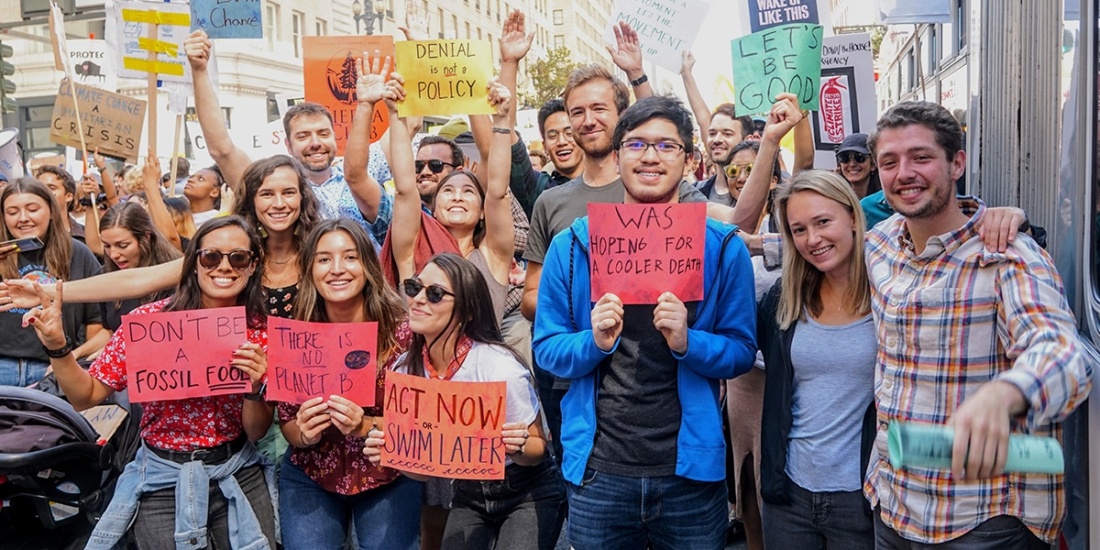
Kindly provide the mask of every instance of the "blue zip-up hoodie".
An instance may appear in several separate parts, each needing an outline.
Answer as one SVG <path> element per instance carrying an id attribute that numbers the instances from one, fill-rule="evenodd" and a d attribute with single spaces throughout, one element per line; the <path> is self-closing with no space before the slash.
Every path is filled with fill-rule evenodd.
<path id="1" fill-rule="evenodd" d="M 693 325 L 689 327 L 687 353 L 673 356 L 678 360 L 678 389 L 682 414 L 677 439 L 676 476 L 707 482 L 725 479 L 725 446 L 722 430 L 719 382 L 748 371 L 753 365 L 756 352 L 756 320 L 753 272 L 747 248 L 735 234 L 735 227 L 708 219 L 704 263 L 704 298 L 697 307 Z M 593 339 L 591 324 L 588 218 L 584 216 L 554 238 L 548 251 L 541 276 L 533 345 L 538 366 L 557 376 L 571 379 L 571 385 L 562 402 L 563 474 L 567 481 L 580 485 L 596 435 L 596 399 L 599 363 L 615 352 L 618 340 L 609 353 L 598 348 Z"/>

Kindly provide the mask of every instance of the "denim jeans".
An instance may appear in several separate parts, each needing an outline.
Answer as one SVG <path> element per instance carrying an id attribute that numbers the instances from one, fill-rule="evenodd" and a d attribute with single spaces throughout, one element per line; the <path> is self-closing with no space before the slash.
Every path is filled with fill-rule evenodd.
<path id="1" fill-rule="evenodd" d="M 508 465 L 503 481 L 486 481 L 456 480 L 454 484 L 455 494 L 444 532 L 442 550 L 524 549 L 553 550 L 560 534 L 565 512 L 565 487 L 556 464 L 548 458 L 537 466 Z"/>
<path id="2" fill-rule="evenodd" d="M 567 484 L 569 495 L 569 518 L 567 531 L 570 544 L 577 550 L 634 550 L 646 547 L 647 542 L 656 550 L 722 550 L 725 545 L 725 531 L 728 519 L 727 490 L 724 481 L 700 482 L 677 476 L 651 477 L 629 477 L 613 475 L 588 469 L 581 485 Z"/>
<path id="3" fill-rule="evenodd" d="M 391 483 L 354 495 L 343 495 L 327 491 L 310 478 L 302 469 L 291 463 L 288 452 L 281 468 L 279 480 L 280 516 L 283 547 L 289 550 L 342 549 L 348 539 L 349 523 L 354 523 L 359 550 L 416 550 L 419 545 L 421 483 L 401 475 Z"/>
<path id="4" fill-rule="evenodd" d="M 997 516 L 987 520 L 962 536 L 940 544 L 923 544 L 905 539 L 883 522 L 877 508 L 874 514 L 874 526 L 876 541 L 876 548 L 880 550 L 921 550 L 932 549 L 955 550 L 1051 550 L 1052 545 L 1044 542 L 1035 535 L 1016 517 L 1005 515 Z"/>
<path id="5" fill-rule="evenodd" d="M 26 387 L 38 382 L 45 376 L 49 363 L 34 359 L 28 359 L 0 356 L 0 386 L 11 386 Z"/>
<path id="6" fill-rule="evenodd" d="M 133 531 L 138 547 L 142 549 L 164 548 L 169 549 L 177 547 L 174 538 L 177 511 L 175 489 L 171 488 L 145 493 L 141 498 Z M 274 519 L 270 498 L 262 466 L 252 465 L 241 469 L 234 475 L 257 517 L 261 528 L 271 547 L 275 548 Z M 228 502 L 213 483 L 210 488 L 207 525 L 207 548 L 214 550 L 231 549 L 228 516 Z"/>
<path id="7" fill-rule="evenodd" d="M 825 549 L 830 550 L 873 550 L 875 538 L 873 521 L 867 510 L 868 505 L 862 491 L 842 492 L 810 492 L 792 482 L 789 486 L 790 505 L 777 505 L 764 502 L 762 512 L 765 548 L 789 548 L 803 550 Z"/>

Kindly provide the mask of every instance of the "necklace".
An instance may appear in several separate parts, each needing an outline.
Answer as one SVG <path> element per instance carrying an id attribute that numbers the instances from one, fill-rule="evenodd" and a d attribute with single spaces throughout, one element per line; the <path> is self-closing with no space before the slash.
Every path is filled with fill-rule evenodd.
<path id="1" fill-rule="evenodd" d="M 283 265 L 289 262 L 293 259 L 297 257 L 297 254 L 291 254 L 285 259 L 280 261 L 273 258 L 268 258 L 270 262 L 277 265 Z"/>

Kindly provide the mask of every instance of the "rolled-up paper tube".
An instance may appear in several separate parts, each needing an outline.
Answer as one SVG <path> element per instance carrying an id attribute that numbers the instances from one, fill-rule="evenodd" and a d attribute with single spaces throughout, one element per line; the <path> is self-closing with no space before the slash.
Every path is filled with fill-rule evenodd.
<path id="1" fill-rule="evenodd" d="M 946 470 L 951 468 L 954 433 L 953 429 L 944 425 L 937 425 L 901 422 L 891 422 L 888 428 L 888 446 L 890 463 L 894 468 L 915 467 Z M 1023 435 L 1010 435 L 1005 472 L 1060 474 L 1064 472 L 1064 460 L 1061 446 L 1055 438 Z"/>

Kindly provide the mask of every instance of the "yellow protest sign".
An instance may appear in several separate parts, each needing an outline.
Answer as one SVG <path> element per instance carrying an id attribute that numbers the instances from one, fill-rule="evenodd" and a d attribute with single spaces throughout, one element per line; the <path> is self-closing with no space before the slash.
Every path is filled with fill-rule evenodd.
<path id="1" fill-rule="evenodd" d="M 404 41 L 396 43 L 397 68 L 405 79 L 406 98 L 398 107 L 399 116 L 449 115 L 462 114 L 491 114 L 495 111 L 487 101 L 487 84 L 492 75 L 493 60 L 490 42 L 475 40 L 431 40 L 427 41 Z"/>

